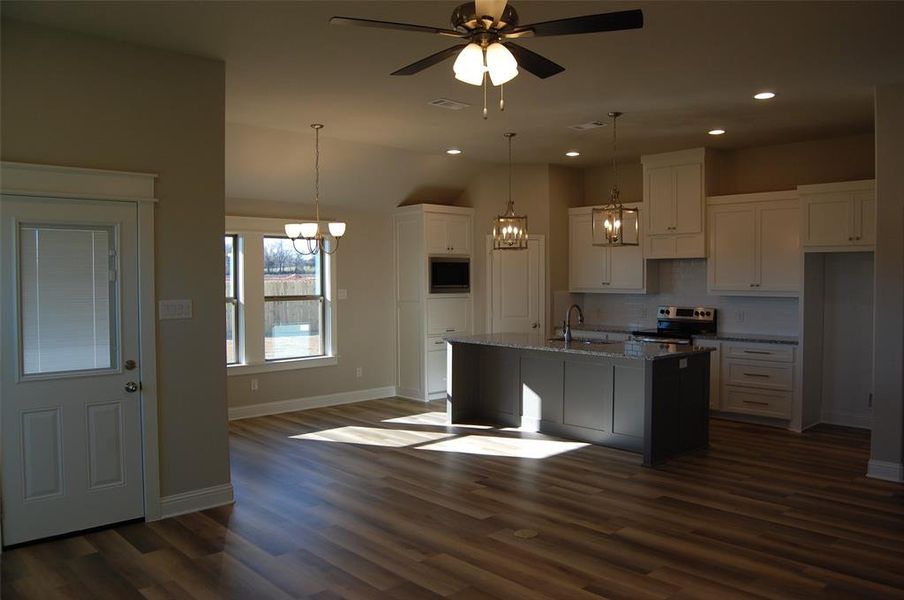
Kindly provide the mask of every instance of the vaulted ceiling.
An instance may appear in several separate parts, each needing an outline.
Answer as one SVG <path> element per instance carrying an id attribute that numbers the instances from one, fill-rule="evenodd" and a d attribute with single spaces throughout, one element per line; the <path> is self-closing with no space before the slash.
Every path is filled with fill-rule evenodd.
<path id="1" fill-rule="evenodd" d="M 294 147 L 301 163 L 310 155 L 310 122 L 325 122 L 324 142 L 333 144 L 337 154 L 324 160 L 360 162 L 363 169 L 401 187 L 391 194 L 411 195 L 415 188 L 455 189 L 480 166 L 477 161 L 504 161 L 504 131 L 518 131 L 514 150 L 518 162 L 549 162 L 582 167 L 610 159 L 608 128 L 577 132 L 568 126 L 603 119 L 610 109 L 625 112 L 619 123 L 620 153 L 625 156 L 706 145 L 718 148 L 739 148 L 872 131 L 872 86 L 904 78 L 904 37 L 900 31 L 904 10 L 903 2 L 550 2 L 514 1 L 523 23 L 638 7 L 644 10 L 645 26 L 642 30 L 522 40 L 522 44 L 566 67 L 566 71 L 543 81 L 523 72 L 505 88 L 506 110 L 502 114 L 492 106 L 499 90 L 491 90 L 489 119 L 480 119 L 481 89 L 453 80 L 450 61 L 411 77 L 389 77 L 394 70 L 451 44 L 448 38 L 423 34 L 329 26 L 329 16 L 342 15 L 447 27 L 456 2 L 3 2 L 2 16 L 225 60 L 227 72 L 229 194 L 281 199 L 309 178 L 302 176 L 288 188 L 257 190 L 252 183 L 266 173 L 307 166 L 289 164 L 285 150 Z M 470 108 L 454 112 L 427 104 L 438 97 L 471 104 Z M 753 101 L 753 92 L 773 88 L 779 95 L 770 102 Z M 465 154 L 450 158 L 443 153 L 448 146 L 460 146 Z M 705 133 L 716 126 L 728 131 L 717 139 Z M 575 147 L 583 155 L 567 160 L 562 153 Z"/>

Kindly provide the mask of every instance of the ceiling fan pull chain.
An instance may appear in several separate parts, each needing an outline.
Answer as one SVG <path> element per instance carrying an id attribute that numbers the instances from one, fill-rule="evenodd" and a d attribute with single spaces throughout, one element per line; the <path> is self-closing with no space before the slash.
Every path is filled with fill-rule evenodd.
<path id="1" fill-rule="evenodd" d="M 500 98 L 499 105 L 500 111 L 504 111 L 505 110 L 504 89 L 504 84 L 503 84 L 501 85 L 500 86 Z"/>
<path id="2" fill-rule="evenodd" d="M 484 120 L 486 120 L 488 116 L 487 105 L 487 75 L 485 72 L 483 75 L 483 108 L 482 115 Z"/>

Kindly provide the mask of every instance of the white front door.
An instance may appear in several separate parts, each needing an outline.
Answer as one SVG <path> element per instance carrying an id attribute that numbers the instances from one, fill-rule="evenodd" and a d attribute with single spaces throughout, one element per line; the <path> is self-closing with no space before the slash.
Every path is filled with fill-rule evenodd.
<path id="1" fill-rule="evenodd" d="M 0 199 L 1 293 L 0 298 L 2 366 L 0 381 L 0 423 L 2 459 L 3 544 L 8 545 L 144 516 L 139 366 L 137 256 L 137 207 L 134 203 L 67 200 L 5 196 Z"/>
<path id="2" fill-rule="evenodd" d="M 543 332 L 545 327 L 545 261 L 543 240 L 539 238 L 529 237 L 527 250 L 490 250 L 490 269 L 492 281 L 490 292 L 490 333 L 533 332 Z"/>

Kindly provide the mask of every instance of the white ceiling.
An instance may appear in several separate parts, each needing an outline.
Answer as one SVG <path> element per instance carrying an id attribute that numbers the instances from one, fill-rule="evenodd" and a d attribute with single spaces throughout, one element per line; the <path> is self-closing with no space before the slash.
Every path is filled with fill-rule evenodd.
<path id="1" fill-rule="evenodd" d="M 506 89 L 507 110 L 501 114 L 492 105 L 487 122 L 480 118 L 481 90 L 452 79 L 451 60 L 412 77 L 389 77 L 391 71 L 450 45 L 449 38 L 412 33 L 330 26 L 327 18 L 338 15 L 408 22 L 445 27 L 457 2 L 6 2 L 1 5 L 4 16 L 225 60 L 227 73 L 229 195 L 282 199 L 307 192 L 309 176 L 303 169 L 295 184 L 282 171 L 294 166 L 270 146 L 297 147 L 299 162 L 309 158 L 311 121 L 325 122 L 324 143 L 335 139 L 335 148 L 357 153 L 370 174 L 378 167 L 399 203 L 417 187 L 455 187 L 483 161 L 505 160 L 504 131 L 516 131 L 515 160 L 584 166 L 610 159 L 608 128 L 576 133 L 567 126 L 604 118 L 611 109 L 625 112 L 619 122 L 620 156 L 708 145 L 718 148 L 737 148 L 872 131 L 872 85 L 904 79 L 904 2 L 551 2 L 514 0 L 523 23 L 637 7 L 644 9 L 645 23 L 643 30 L 523 40 L 522 44 L 567 67 L 564 73 L 542 81 L 523 71 Z M 455 112 L 426 105 L 439 96 L 470 103 L 472 108 Z M 759 89 L 775 89 L 779 97 L 763 104 L 750 98 Z M 460 146 L 466 153 L 457 159 L 443 155 L 445 147 Z M 563 152 L 574 147 L 585 153 L 579 159 L 565 159 Z M 729 131 L 718 139 L 705 134 L 714 126 Z M 397 164 L 405 158 L 413 163 L 407 170 Z M 341 154 L 323 160 L 340 160 Z"/>

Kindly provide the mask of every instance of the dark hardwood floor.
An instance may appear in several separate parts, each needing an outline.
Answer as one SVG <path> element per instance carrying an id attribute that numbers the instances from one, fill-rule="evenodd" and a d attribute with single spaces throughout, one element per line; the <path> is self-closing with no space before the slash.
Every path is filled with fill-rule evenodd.
<path id="1" fill-rule="evenodd" d="M 429 412 L 441 407 L 394 399 L 232 422 L 231 427 L 232 470 L 238 504 L 152 523 L 132 524 L 13 549 L 2 554 L 2 599 L 24 598 L 506 598 L 869 598 L 904 597 L 904 486 L 864 478 L 868 451 L 868 433 L 824 426 L 804 434 L 713 420 L 711 450 L 677 459 L 655 469 L 642 468 L 638 455 L 503 430 L 444 427 Z"/>

